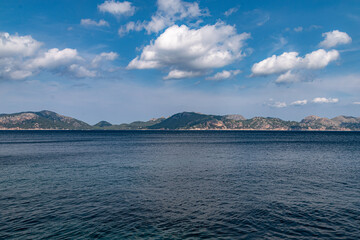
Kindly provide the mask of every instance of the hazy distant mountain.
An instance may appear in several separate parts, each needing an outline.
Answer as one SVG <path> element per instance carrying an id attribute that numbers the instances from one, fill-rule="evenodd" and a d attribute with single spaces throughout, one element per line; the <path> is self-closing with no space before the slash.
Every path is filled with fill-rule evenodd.
<path id="1" fill-rule="evenodd" d="M 25 112 L 10 114 L 0 114 L 0 129 L 43 129 L 66 130 L 83 130 L 92 129 L 92 127 L 86 123 L 73 118 L 60 115 L 54 112 L 44 110 L 40 112 Z"/>
<path id="2" fill-rule="evenodd" d="M 247 119 L 240 115 L 227 115 L 223 116 L 213 115 L 207 115 L 199 113 L 189 112 L 182 112 L 184 113 L 179 113 L 172 116 L 159 123 L 149 127 L 149 129 L 169 129 L 173 130 L 180 129 L 197 130 L 195 129 L 204 130 L 282 130 L 356 130 L 360 130 L 360 118 L 340 116 L 330 120 L 330 119 L 313 116 L 307 117 L 300 122 L 292 121 L 287 121 L 277 118 L 253 117 L 255 118 Z"/>
<path id="3" fill-rule="evenodd" d="M 179 113 L 172 116 L 159 123 L 148 128 L 153 129 L 190 129 L 188 130 L 204 129 L 209 130 L 214 129 L 221 130 L 232 129 L 267 130 L 289 130 L 293 126 L 298 127 L 299 123 L 295 122 L 284 121 L 280 119 L 276 118 L 269 118 L 257 117 L 250 119 L 246 119 L 240 115 L 227 115 L 223 116 L 213 115 L 207 115 L 198 113 L 190 112 L 182 112 L 184 113 Z"/>
<path id="4" fill-rule="evenodd" d="M 144 122 L 145 121 L 137 121 L 127 124 L 126 123 L 117 125 L 113 125 L 105 121 L 102 121 L 98 123 L 95 125 L 94 126 L 95 129 L 110 130 L 139 130 L 146 129 L 151 126 L 156 124 L 159 123 L 165 119 L 166 118 L 159 118 L 155 119 L 152 119 L 148 121 Z"/>
<path id="5" fill-rule="evenodd" d="M 245 118 L 241 115 L 237 114 L 234 114 L 230 115 L 225 115 L 224 117 L 227 119 L 239 121 L 237 120 L 246 120 L 246 118 Z"/>
<path id="6" fill-rule="evenodd" d="M 100 127 L 98 128 L 108 127 L 112 126 L 112 124 L 106 121 L 101 121 L 99 122 L 93 126 L 96 127 Z"/>
<path id="7" fill-rule="evenodd" d="M 278 118 L 262 117 L 255 117 L 250 119 L 246 119 L 240 115 L 227 115 L 223 116 L 217 115 L 210 115 L 192 112 L 186 112 L 178 113 L 167 118 L 162 118 L 152 119 L 148 121 L 137 121 L 127 124 L 114 125 L 106 121 L 102 121 L 92 126 L 86 123 L 70 117 L 63 116 L 51 111 L 43 111 L 39 112 L 26 112 L 10 114 L 0 114 L 0 129 L 44 129 L 67 130 L 157 130 L 250 130 L 329 130 L 348 131 L 353 130 L 360 131 L 360 118 L 345 116 L 339 116 L 332 119 L 324 118 L 316 116 L 308 116 L 299 122 L 293 121 L 286 121 Z"/>
<path id="8" fill-rule="evenodd" d="M 305 129 L 329 130 L 360 130 L 360 118 L 351 117 L 343 116 L 339 116 L 332 119 L 317 117 L 319 116 L 309 116 L 305 118 L 300 122 L 300 126 Z"/>
<path id="9" fill-rule="evenodd" d="M 331 120 L 339 126 L 343 128 L 356 129 L 360 129 L 360 118 L 357 118 L 349 116 L 339 116 L 332 119 Z"/>
<path id="10" fill-rule="evenodd" d="M 157 124 L 150 126 L 149 129 L 188 129 L 201 128 L 208 129 L 209 127 L 214 128 L 218 128 L 217 124 L 222 118 L 222 116 L 208 115 L 198 113 L 190 112 L 182 112 L 184 113 L 179 113 L 172 116 L 164 120 Z"/>

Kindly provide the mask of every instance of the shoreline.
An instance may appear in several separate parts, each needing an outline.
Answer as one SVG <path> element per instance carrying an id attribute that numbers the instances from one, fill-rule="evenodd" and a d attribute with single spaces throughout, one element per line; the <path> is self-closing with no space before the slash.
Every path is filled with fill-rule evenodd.
<path id="1" fill-rule="evenodd" d="M 60 131 L 75 131 L 84 131 L 82 132 L 89 131 L 87 132 L 94 131 L 104 132 L 109 131 L 135 131 L 142 132 L 147 131 L 151 132 L 162 131 L 179 131 L 177 132 L 186 131 L 196 131 L 200 132 L 211 131 L 223 132 L 230 131 L 249 131 L 260 132 L 264 131 L 271 132 L 360 132 L 360 130 L 352 130 L 348 129 L 340 130 L 331 130 L 327 129 L 323 130 L 319 129 L 294 130 L 274 129 L 0 129 L 0 132 L 5 131 L 3 132 L 14 131 Z"/>

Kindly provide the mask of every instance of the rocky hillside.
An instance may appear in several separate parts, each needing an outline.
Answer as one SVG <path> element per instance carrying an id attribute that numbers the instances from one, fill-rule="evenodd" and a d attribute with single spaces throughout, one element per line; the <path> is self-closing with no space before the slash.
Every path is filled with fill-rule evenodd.
<path id="1" fill-rule="evenodd" d="M 157 124 L 147 127 L 150 129 L 164 129 L 175 130 L 179 129 L 196 130 L 265 130 L 337 130 L 339 131 L 360 130 L 360 118 L 341 116 L 331 119 L 323 118 L 315 116 L 309 116 L 299 122 L 293 121 L 287 121 L 277 118 L 253 117 L 255 118 L 247 119 L 240 115 L 227 115 L 223 116 L 215 115 L 207 115 L 199 113 L 189 112 L 182 112 L 174 115 Z"/>
<path id="2" fill-rule="evenodd" d="M 300 124 L 301 128 L 305 130 L 360 130 L 360 118 L 351 117 L 347 116 L 339 116 L 332 119 L 324 118 L 316 116 L 309 116 L 305 118 L 300 122 Z"/>
<path id="3" fill-rule="evenodd" d="M 246 119 L 240 115 L 227 115 L 223 116 L 215 115 L 207 115 L 199 113 L 189 112 L 182 112 L 184 113 L 179 113 L 172 116 L 159 123 L 148 128 L 153 129 L 170 129 L 174 130 L 179 129 L 198 130 L 212 130 L 210 129 L 219 130 L 227 130 L 231 129 L 248 130 L 290 130 L 293 126 L 298 128 L 299 123 L 286 121 L 276 118 L 269 118 L 257 117 L 250 119 Z"/>
<path id="4" fill-rule="evenodd" d="M 70 117 L 63 116 L 54 112 L 44 110 L 40 112 L 26 112 L 10 114 L 0 114 L 0 129 L 35 129 L 41 129 L 64 130 L 83 130 L 92 129 L 92 127 L 86 123 Z"/>
<path id="5" fill-rule="evenodd" d="M 0 114 L 0 129 L 4 130 L 13 129 L 33 129 L 38 130 L 42 129 L 65 130 L 281 130 L 288 131 L 292 130 L 303 131 L 307 131 L 311 130 L 318 131 L 326 130 L 343 131 L 360 131 L 360 118 L 345 116 L 339 116 L 332 119 L 324 118 L 316 116 L 308 116 L 299 122 L 293 121 L 287 121 L 277 118 L 256 117 L 247 119 L 240 115 L 227 115 L 223 116 L 217 115 L 210 115 L 192 112 L 186 112 L 178 113 L 167 118 L 162 118 L 152 119 L 148 121 L 137 121 L 127 124 L 114 125 L 106 121 L 102 121 L 92 126 L 86 123 L 70 117 L 63 116 L 51 111 L 43 111 L 39 112 L 26 112 L 11 114 Z"/>

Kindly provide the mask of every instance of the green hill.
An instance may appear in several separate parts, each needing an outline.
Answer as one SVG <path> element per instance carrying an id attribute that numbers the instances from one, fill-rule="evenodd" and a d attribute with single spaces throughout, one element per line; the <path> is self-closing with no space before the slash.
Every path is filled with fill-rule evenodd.
<path id="1" fill-rule="evenodd" d="M 94 127 L 103 128 L 104 127 L 108 127 L 112 126 L 112 124 L 106 121 L 102 121 L 98 122 L 98 123 L 94 125 Z"/>
<path id="2" fill-rule="evenodd" d="M 209 115 L 191 112 L 182 112 L 184 113 L 179 113 L 172 116 L 168 118 L 157 124 L 147 127 L 150 129 L 188 129 L 194 126 L 199 125 L 205 122 L 209 122 L 219 120 L 222 118 L 221 116 Z"/>

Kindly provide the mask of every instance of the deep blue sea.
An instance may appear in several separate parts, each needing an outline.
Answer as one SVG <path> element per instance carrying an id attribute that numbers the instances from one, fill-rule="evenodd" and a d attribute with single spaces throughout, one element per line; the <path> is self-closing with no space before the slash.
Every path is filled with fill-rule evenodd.
<path id="1" fill-rule="evenodd" d="M 360 132 L 277 132 L 255 131 L 0 131 L 0 239 L 320 239 L 360 239 Z"/>

